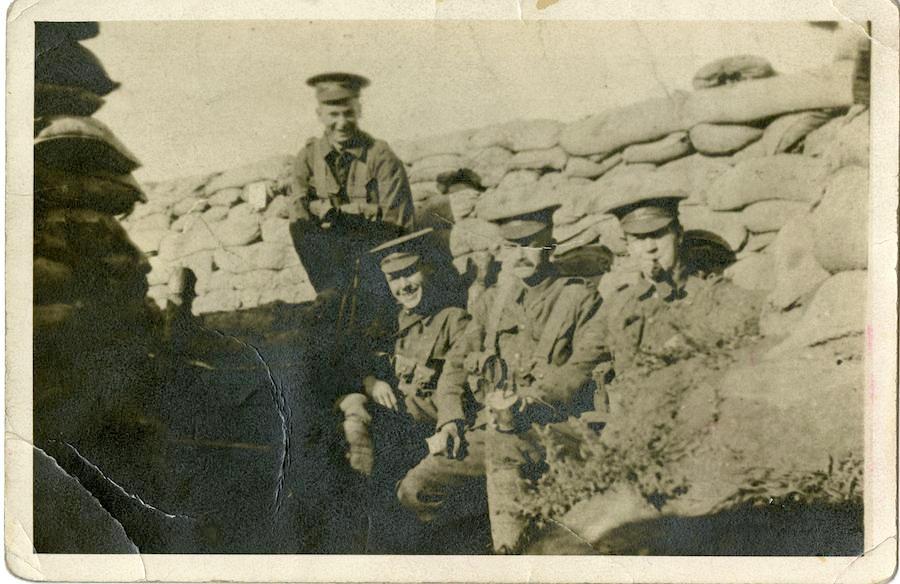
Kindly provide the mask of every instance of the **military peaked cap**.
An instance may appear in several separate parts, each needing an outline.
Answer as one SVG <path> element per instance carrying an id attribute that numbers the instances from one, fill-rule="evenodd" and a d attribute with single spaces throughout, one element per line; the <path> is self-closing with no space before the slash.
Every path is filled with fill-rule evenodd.
<path id="1" fill-rule="evenodd" d="M 321 103 L 337 102 L 353 98 L 359 97 L 361 89 L 369 85 L 369 79 L 356 74 L 339 72 L 331 72 L 316 75 L 307 79 L 307 84 L 315 88 L 317 100 Z"/>
<path id="2" fill-rule="evenodd" d="M 418 263 L 428 251 L 428 246 L 434 244 L 429 236 L 434 230 L 429 227 L 386 242 L 370 250 L 372 254 L 379 256 L 379 263 L 383 273 L 390 274 L 404 270 Z"/>
<path id="3" fill-rule="evenodd" d="M 661 191 L 628 193 L 610 202 L 606 207 L 606 212 L 615 215 L 618 219 L 624 232 L 630 234 L 645 234 L 660 230 L 673 222 L 678 216 L 678 203 L 689 196 L 683 191 L 674 189 Z"/>

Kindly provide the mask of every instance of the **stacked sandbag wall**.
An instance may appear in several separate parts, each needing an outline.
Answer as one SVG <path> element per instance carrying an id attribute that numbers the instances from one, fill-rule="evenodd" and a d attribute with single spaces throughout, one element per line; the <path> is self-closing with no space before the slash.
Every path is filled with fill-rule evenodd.
<path id="1" fill-rule="evenodd" d="M 77 433 L 97 431 L 91 420 L 98 421 L 112 408 L 122 412 L 131 398 L 140 394 L 132 385 L 144 373 L 160 312 L 147 303 L 147 273 L 150 267 L 140 249 L 131 240 L 116 217 L 127 213 L 145 197 L 131 173 L 140 163 L 103 123 L 91 117 L 104 103 L 103 97 L 117 88 L 94 55 L 79 42 L 99 34 L 97 23 L 36 23 L 36 39 L 34 122 L 34 401 L 36 441 L 46 445 L 46 439 L 72 439 Z"/>
<path id="2" fill-rule="evenodd" d="M 628 190 L 685 189 L 691 196 L 681 205 L 684 228 L 711 232 L 723 240 L 740 259 L 730 273 L 739 284 L 752 288 L 774 288 L 777 281 L 769 267 L 771 253 L 764 253 L 791 220 L 810 213 L 822 200 L 839 159 L 854 156 L 847 141 L 866 142 L 868 116 L 853 106 L 858 68 L 854 53 L 844 53 L 828 68 L 781 76 L 761 57 L 741 56 L 717 61 L 696 72 L 692 92 L 677 90 L 664 99 L 652 99 L 613 109 L 567 124 L 552 120 L 520 120 L 413 141 L 394 141 L 393 148 L 406 165 L 419 225 L 450 229 L 449 242 L 458 270 L 466 271 L 472 253 L 494 249 L 498 242 L 495 227 L 478 217 L 488 208 L 522 196 L 542 197 L 562 205 L 554 217 L 559 256 L 590 244 L 602 244 L 618 255 L 625 253 L 623 236 L 616 221 L 603 211 L 610 198 Z M 148 185 L 149 204 L 138 207 L 125 223 L 133 238 L 151 255 L 150 295 L 162 302 L 169 293 L 166 284 L 174 267 L 189 266 L 199 277 L 196 313 L 247 308 L 274 301 L 303 302 L 315 296 L 291 246 L 285 211 L 290 187 L 290 157 L 280 157 L 217 175 Z M 484 188 L 443 191 L 436 182 L 438 175 L 463 168 L 476 171 Z"/>
<path id="3" fill-rule="evenodd" d="M 293 247 L 288 227 L 287 208 L 291 177 L 292 159 L 288 156 L 279 156 L 221 173 L 147 185 L 148 203 L 137 207 L 123 222 L 135 242 L 147 253 L 152 269 L 149 274 L 150 294 L 161 306 L 177 289 L 170 282 L 180 267 L 190 268 L 197 276 L 196 293 L 193 309 L 196 314 L 252 308 L 277 301 L 298 303 L 314 299 L 315 293 Z"/>

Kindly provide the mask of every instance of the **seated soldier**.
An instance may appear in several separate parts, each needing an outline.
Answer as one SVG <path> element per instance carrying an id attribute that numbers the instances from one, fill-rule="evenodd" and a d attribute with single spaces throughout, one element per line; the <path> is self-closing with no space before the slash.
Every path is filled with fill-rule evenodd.
<path id="1" fill-rule="evenodd" d="M 658 191 L 629 194 L 609 203 L 607 211 L 617 217 L 625 235 L 628 257 L 601 279 L 598 289 L 603 299 L 603 307 L 600 312 L 607 329 L 607 341 L 613 351 L 617 368 L 626 367 L 636 358 L 657 360 L 661 363 L 671 362 L 687 351 L 695 351 L 706 343 L 717 343 L 734 336 L 756 319 L 760 304 L 758 294 L 739 288 L 716 273 L 718 265 L 707 271 L 689 253 L 684 231 L 678 217 L 678 203 L 688 195 L 682 191 Z"/>
<path id="2" fill-rule="evenodd" d="M 443 367 L 445 357 L 465 328 L 469 318 L 464 308 L 464 290 L 455 281 L 455 274 L 449 261 L 441 258 L 430 227 L 379 246 L 370 251 L 380 257 L 380 265 L 392 295 L 401 308 L 393 351 L 382 368 L 363 379 L 364 392 L 345 396 L 338 404 L 344 414 L 344 429 L 349 448 L 348 457 L 353 468 L 369 477 L 370 492 L 376 500 L 369 517 L 382 516 L 391 529 L 381 533 L 377 524 L 373 526 L 380 538 L 379 548 L 368 551 L 396 552 L 402 550 L 409 541 L 387 542 L 391 536 L 401 541 L 414 528 L 407 525 L 399 529 L 403 519 L 389 509 L 396 505 L 395 484 L 411 468 L 428 453 L 429 444 L 448 444 L 458 433 L 455 424 L 436 425 L 442 416 L 432 396 Z M 460 408 L 468 407 L 460 401 Z"/>
<path id="3" fill-rule="evenodd" d="M 518 205 L 499 208 L 486 218 L 497 223 L 506 244 L 501 252 L 504 267 L 497 286 L 483 292 L 478 305 L 469 308 L 473 317 L 463 338 L 449 351 L 434 399 L 438 409 L 438 427 L 451 428 L 450 437 L 464 447 L 429 455 L 403 478 L 398 489 L 400 500 L 424 521 L 434 521 L 447 514 L 443 504 L 450 493 L 474 477 L 486 473 L 493 548 L 500 553 L 518 552 L 528 523 L 524 520 L 514 499 L 523 479 L 537 479 L 546 468 L 546 456 L 537 440 L 535 425 L 562 425 L 581 414 L 593 410 L 595 387 L 590 372 L 607 356 L 594 322 L 599 297 L 582 279 L 561 277 L 549 259 L 554 247 L 551 217 L 555 207 L 541 201 L 520 200 Z M 475 417 L 463 409 L 464 397 L 471 392 L 475 399 L 489 405 Z"/>

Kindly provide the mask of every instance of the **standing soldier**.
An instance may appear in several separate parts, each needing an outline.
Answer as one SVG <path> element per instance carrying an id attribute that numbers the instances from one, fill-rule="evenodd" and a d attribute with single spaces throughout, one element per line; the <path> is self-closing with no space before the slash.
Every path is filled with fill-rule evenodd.
<path id="1" fill-rule="evenodd" d="M 361 115 L 360 90 L 370 83 L 365 77 L 346 73 L 325 73 L 308 78 L 307 84 L 315 88 L 318 104 L 317 115 L 324 128 L 324 136 L 310 139 L 299 153 L 295 165 L 292 203 L 289 209 L 291 234 L 299 256 L 317 293 L 326 300 L 345 293 L 359 277 L 362 288 L 387 296 L 376 270 L 360 259 L 368 249 L 400 235 L 412 226 L 414 213 L 410 188 L 403 164 L 384 141 L 376 139 L 359 129 L 357 122 Z"/>
<path id="2" fill-rule="evenodd" d="M 593 410 L 596 387 L 590 374 L 599 362 L 608 358 L 595 317 L 599 302 L 596 293 L 581 279 L 561 277 L 549 259 L 554 247 L 551 217 L 555 207 L 540 201 L 523 201 L 520 206 L 497 209 L 485 218 L 497 223 L 505 243 L 501 252 L 503 267 L 498 285 L 485 291 L 470 312 L 474 316 L 464 336 L 449 354 L 434 399 L 439 411 L 438 428 L 454 424 L 460 431 L 454 438 L 467 446 L 464 453 L 454 458 L 440 453 L 428 456 L 401 481 L 399 488 L 400 500 L 425 520 L 432 520 L 451 491 L 473 474 L 486 472 L 493 547 L 499 554 L 519 551 L 528 524 L 514 499 L 523 479 L 536 479 L 547 469 L 546 456 L 538 441 L 536 426 L 551 426 L 561 430 L 572 418 Z M 461 407 L 462 397 L 468 392 L 488 407 L 473 420 Z"/>

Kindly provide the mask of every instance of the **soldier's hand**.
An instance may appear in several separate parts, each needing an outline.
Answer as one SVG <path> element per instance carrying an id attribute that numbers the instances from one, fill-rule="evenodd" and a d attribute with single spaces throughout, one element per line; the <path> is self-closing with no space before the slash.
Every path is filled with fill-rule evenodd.
<path id="1" fill-rule="evenodd" d="M 464 430 L 461 423 L 455 421 L 446 423 L 442 426 L 431 440 L 438 445 L 444 455 L 452 459 L 463 459 L 465 455 L 464 442 Z"/>
<path id="2" fill-rule="evenodd" d="M 328 200 L 317 199 L 310 201 L 309 208 L 312 213 L 321 220 L 325 220 L 327 214 L 335 209 Z"/>
<path id="3" fill-rule="evenodd" d="M 376 380 L 372 383 L 371 394 L 376 403 L 393 410 L 397 410 L 397 400 L 392 388 L 388 383 L 380 380 Z"/>

